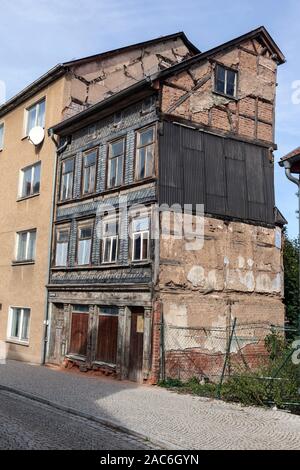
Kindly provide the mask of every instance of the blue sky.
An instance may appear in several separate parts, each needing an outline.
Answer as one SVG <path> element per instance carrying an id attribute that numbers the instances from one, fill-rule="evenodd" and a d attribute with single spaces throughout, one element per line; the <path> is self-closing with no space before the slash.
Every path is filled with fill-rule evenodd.
<path id="1" fill-rule="evenodd" d="M 89 55 L 182 30 L 186 33 L 190 40 L 203 51 L 233 38 L 261 25 L 265 25 L 287 58 L 287 63 L 279 68 L 277 97 L 276 140 L 278 147 L 275 160 L 300 144 L 300 106 L 292 103 L 292 83 L 300 78 L 300 65 L 299 61 L 300 39 L 299 30 L 300 4 L 299 0 L 287 0 L 283 2 L 271 0 L 230 0 L 232 2 L 193 0 L 89 0 L 1 0 L 1 20 L 0 79 L 6 83 L 7 98 L 11 97 L 26 85 L 44 73 L 57 63 Z M 276 203 L 288 220 L 288 234 L 293 237 L 297 235 L 298 222 L 295 213 L 297 202 L 295 194 L 297 188 L 285 178 L 283 170 L 275 164 Z"/>

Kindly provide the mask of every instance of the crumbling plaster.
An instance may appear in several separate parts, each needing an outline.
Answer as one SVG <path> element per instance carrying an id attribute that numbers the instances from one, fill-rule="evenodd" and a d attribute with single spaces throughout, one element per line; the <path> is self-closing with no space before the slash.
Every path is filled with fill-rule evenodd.
<path id="1" fill-rule="evenodd" d="M 162 111 L 167 114 L 171 114 L 224 131 L 228 131 L 260 140 L 273 141 L 273 112 L 275 96 L 277 63 L 270 56 L 269 52 L 256 41 L 249 41 L 228 52 L 221 52 L 203 63 L 197 63 L 176 76 L 169 79 L 164 83 L 162 93 Z M 237 100 L 229 98 L 213 92 L 214 88 L 214 69 L 215 63 L 220 63 L 238 71 Z"/>
<path id="2" fill-rule="evenodd" d="M 67 118 L 81 110 L 104 99 L 121 90 L 164 68 L 166 68 L 180 62 L 191 55 L 184 43 L 178 37 L 176 41 L 172 40 L 157 44 L 105 57 L 73 65 L 70 69 L 67 77 L 69 93 L 65 95 L 69 97 L 66 101 L 64 113 L 64 117 Z"/>

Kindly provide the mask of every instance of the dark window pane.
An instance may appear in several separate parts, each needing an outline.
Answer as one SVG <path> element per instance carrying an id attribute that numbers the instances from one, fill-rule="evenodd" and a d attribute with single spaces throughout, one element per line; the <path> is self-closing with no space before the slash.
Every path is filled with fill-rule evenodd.
<path id="1" fill-rule="evenodd" d="M 140 132 L 140 140 L 139 145 L 142 146 L 149 144 L 153 142 L 154 130 L 154 128 L 152 127 Z"/>
<path id="2" fill-rule="evenodd" d="M 220 92 L 221 93 L 225 93 L 225 70 L 223 67 L 219 66 L 217 66 L 216 69 L 216 91 Z"/>
<path id="3" fill-rule="evenodd" d="M 31 193 L 31 182 L 32 172 L 32 168 L 29 168 L 23 171 L 23 181 L 22 196 L 29 196 Z"/>
<path id="4" fill-rule="evenodd" d="M 123 154 L 124 150 L 124 139 L 121 140 L 116 142 L 115 142 L 111 144 L 111 156 L 112 158 L 120 155 Z"/>
<path id="5" fill-rule="evenodd" d="M 68 159 L 70 160 L 66 160 L 63 164 L 63 173 L 66 173 L 73 172 L 74 168 L 74 159 Z"/>
<path id="6" fill-rule="evenodd" d="M 227 87 L 226 94 L 230 95 L 231 96 L 235 96 L 235 85 L 236 73 L 233 71 L 227 70 Z"/>
<path id="7" fill-rule="evenodd" d="M 39 164 L 34 167 L 33 188 L 33 194 L 35 194 L 39 192 L 40 188 L 40 168 L 41 170 L 40 164 Z"/>
<path id="8" fill-rule="evenodd" d="M 134 238 L 134 250 L 133 259 L 136 260 L 140 260 L 141 256 L 141 236 L 140 234 L 136 234 Z"/>
<path id="9" fill-rule="evenodd" d="M 85 155 L 84 159 L 84 163 L 85 167 L 91 166 L 96 164 L 96 158 L 97 152 L 95 151 L 96 152 L 92 152 L 86 155 Z"/>
<path id="10" fill-rule="evenodd" d="M 143 179 L 145 176 L 146 151 L 146 148 L 141 148 L 139 151 L 139 156 L 138 169 L 139 167 L 138 174 L 138 178 Z"/>
<path id="11" fill-rule="evenodd" d="M 109 238 L 108 237 L 105 241 L 104 259 L 104 262 L 110 262 L 110 255 L 111 243 L 111 239 Z"/>
<path id="12" fill-rule="evenodd" d="M 147 259 L 148 257 L 148 234 L 145 234 L 144 232 L 143 239 L 143 248 L 142 257 L 143 259 Z"/>
<path id="13" fill-rule="evenodd" d="M 112 249 L 111 260 L 112 262 L 116 261 L 117 251 L 117 238 L 113 238 L 112 241 Z"/>

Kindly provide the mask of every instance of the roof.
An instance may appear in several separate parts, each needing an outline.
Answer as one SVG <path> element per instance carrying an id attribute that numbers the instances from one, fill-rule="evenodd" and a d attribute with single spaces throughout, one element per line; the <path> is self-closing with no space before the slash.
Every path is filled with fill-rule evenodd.
<path id="1" fill-rule="evenodd" d="M 119 103 L 119 108 L 124 103 L 123 99 L 138 89 L 141 90 L 143 87 L 150 88 L 156 80 L 162 79 L 179 72 L 189 67 L 193 64 L 205 60 L 219 52 L 234 47 L 245 40 L 255 38 L 259 36 L 266 42 L 268 41 L 270 47 L 273 52 L 278 58 L 278 63 L 283 63 L 285 59 L 282 53 L 265 28 L 262 26 L 245 34 L 202 53 L 200 53 L 192 57 L 150 76 L 98 103 L 52 127 L 50 131 L 60 135 L 65 135 L 70 132 L 80 128 L 87 124 L 87 118 L 91 123 L 93 115 L 96 120 L 97 114 L 103 111 L 110 105 Z"/>
<path id="2" fill-rule="evenodd" d="M 109 51 L 86 57 L 58 64 L 40 77 L 22 90 L 10 99 L 0 107 L 0 117 L 1 117 L 26 100 L 48 85 L 62 76 L 68 71 L 68 69 L 74 65 L 83 63 L 98 59 L 102 59 L 116 55 L 126 51 L 134 50 L 140 47 L 146 47 L 150 45 L 174 39 L 175 40 L 180 38 L 190 51 L 194 54 L 201 53 L 195 45 L 190 42 L 185 33 L 181 31 L 169 35 L 161 36 L 156 38 Z"/>
<path id="3" fill-rule="evenodd" d="M 286 60 L 284 55 L 268 32 L 264 26 L 259 27 L 247 33 L 215 47 L 209 50 L 202 53 L 197 54 L 190 58 L 163 71 L 160 75 L 160 77 L 165 77 L 171 74 L 179 72 L 189 66 L 193 64 L 198 62 L 227 49 L 231 49 L 241 43 L 245 41 L 250 39 L 254 39 L 259 37 L 269 49 L 276 57 L 279 65 L 283 64 Z"/>
<path id="4" fill-rule="evenodd" d="M 286 155 L 281 158 L 280 159 L 279 163 L 282 167 L 283 165 L 283 163 L 280 163 L 287 160 L 295 159 L 293 158 L 298 157 L 300 156 L 300 147 L 297 147 L 297 148 L 293 150 Z"/>

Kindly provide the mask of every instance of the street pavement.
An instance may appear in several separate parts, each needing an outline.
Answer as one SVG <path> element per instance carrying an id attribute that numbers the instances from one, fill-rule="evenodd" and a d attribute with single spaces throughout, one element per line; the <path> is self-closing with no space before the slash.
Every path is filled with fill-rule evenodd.
<path id="1" fill-rule="evenodd" d="M 70 371 L 55 370 L 45 367 L 27 364 L 15 361 L 8 361 L 6 365 L 0 365 L 0 390 L 3 385 L 32 394 L 60 405 L 92 415 L 122 428 L 127 428 L 148 438 L 151 442 L 166 448 L 179 449 L 300 449 L 300 417 L 280 411 L 253 407 L 245 407 L 235 404 L 193 396 L 175 393 L 158 387 L 141 385 L 129 382 L 100 377 L 95 377 Z"/>
<path id="2" fill-rule="evenodd" d="M 146 450 L 153 448 L 145 442 L 130 435 L 107 427 L 56 409 L 51 407 L 9 392 L 0 391 L 0 450 L 7 450 Z"/>

